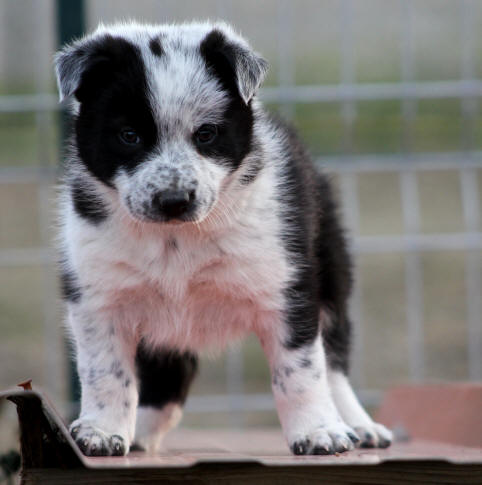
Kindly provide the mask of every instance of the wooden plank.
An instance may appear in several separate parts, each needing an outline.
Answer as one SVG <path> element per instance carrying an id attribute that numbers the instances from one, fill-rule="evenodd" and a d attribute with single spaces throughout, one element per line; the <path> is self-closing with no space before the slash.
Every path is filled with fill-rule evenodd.
<path id="1" fill-rule="evenodd" d="M 85 469 L 77 470 L 39 469 L 29 469 L 24 471 L 22 477 L 22 485 L 47 484 L 51 485 L 102 484 L 121 485 L 128 484 L 159 484 L 168 485 L 175 484 L 244 485 L 248 483 L 252 485 L 305 485 L 319 484 L 342 485 L 371 484 L 375 485 L 406 484 L 434 484 L 441 485 L 472 484 L 480 485 L 482 481 L 482 465 L 454 465 L 442 462 L 436 463 L 397 462 L 374 466 L 349 466 L 266 467 L 252 463 L 238 464 L 234 463 L 218 464 L 200 464 L 191 468 L 171 469 L 124 469 L 102 470 Z"/>

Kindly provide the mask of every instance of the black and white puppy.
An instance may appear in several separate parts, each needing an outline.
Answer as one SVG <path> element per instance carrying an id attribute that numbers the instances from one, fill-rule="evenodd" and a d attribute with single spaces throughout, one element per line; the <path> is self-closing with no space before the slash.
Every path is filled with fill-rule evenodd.
<path id="1" fill-rule="evenodd" d="M 157 26 L 128 23 L 106 26 L 64 48 L 56 57 L 56 69 L 61 99 L 70 98 L 74 128 L 61 202 L 62 281 L 71 332 L 75 341 L 82 392 L 80 417 L 71 424 L 71 434 L 86 455 L 124 455 L 134 443 L 148 450 L 156 450 L 164 434 L 179 422 L 188 388 L 196 372 L 198 351 L 222 348 L 228 342 L 253 331 L 259 338 L 271 368 L 273 392 L 285 437 L 294 454 L 329 454 L 353 449 L 355 445 L 387 447 L 392 435 L 384 426 L 374 423 L 358 402 L 347 379 L 350 332 L 347 305 L 351 284 L 350 260 L 329 183 L 315 168 L 293 131 L 265 112 L 255 95 L 267 69 L 267 63 L 226 24 L 201 23 Z"/>

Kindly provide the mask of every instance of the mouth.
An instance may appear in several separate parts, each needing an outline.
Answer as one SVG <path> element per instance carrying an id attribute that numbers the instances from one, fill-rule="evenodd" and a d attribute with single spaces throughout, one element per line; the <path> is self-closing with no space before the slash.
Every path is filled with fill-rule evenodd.
<path id="1" fill-rule="evenodd" d="M 166 225 L 172 225 L 174 226 L 198 222 L 198 220 L 189 215 L 177 217 L 168 217 L 160 215 L 155 214 L 135 213 L 128 210 L 130 218 L 138 222 L 153 224 Z"/>

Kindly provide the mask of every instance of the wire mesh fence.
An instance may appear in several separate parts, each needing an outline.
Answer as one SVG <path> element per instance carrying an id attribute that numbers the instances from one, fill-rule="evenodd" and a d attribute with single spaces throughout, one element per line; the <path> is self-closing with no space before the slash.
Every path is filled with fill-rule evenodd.
<path id="1" fill-rule="evenodd" d="M 339 189 L 346 224 L 357 263 L 356 283 L 351 312 L 356 324 L 351 378 L 367 404 L 377 404 L 381 389 L 394 382 L 445 379 L 482 379 L 481 264 L 482 245 L 480 185 L 482 181 L 482 159 L 478 102 L 482 94 L 479 34 L 482 23 L 482 8 L 472 0 L 436 3 L 405 0 L 386 2 L 369 1 L 374 26 L 384 21 L 387 11 L 393 14 L 399 56 L 379 59 L 395 67 L 399 78 L 369 82 L 358 80 L 359 25 L 362 6 L 351 0 L 295 3 L 283 0 L 266 2 L 263 19 L 269 19 L 270 36 L 265 40 L 276 74 L 260 92 L 261 99 L 297 124 L 316 155 L 316 162 L 332 175 Z M 68 400 L 65 344 L 61 330 L 62 313 L 53 270 L 55 255 L 52 244 L 54 186 L 58 178 L 59 106 L 51 83 L 36 82 L 26 95 L 7 88 L 0 97 L 0 135 L 5 145 L 0 162 L 0 253 L 1 303 L 3 308 L 2 385 L 11 384 L 11 375 L 20 378 L 17 359 L 22 358 L 30 365 L 37 361 L 34 371 L 20 364 L 21 372 L 34 372 L 42 384 L 59 399 Z M 218 365 L 207 361 L 200 381 L 187 405 L 192 414 L 232 411 L 233 424 L 246 424 L 240 413 L 273 410 L 266 367 L 255 343 L 230 349 Z M 435 23 L 441 10 L 458 33 L 457 48 L 445 54 L 457 64 L 458 76 L 421 79 L 417 76 L 419 46 L 416 41 L 420 18 L 429 19 L 432 8 Z M 338 74 L 337 82 L 311 82 L 303 67 L 298 36 L 312 16 L 321 21 L 325 14 L 324 25 L 335 24 Z M 153 21 L 178 20 L 186 14 L 176 2 L 140 2 L 137 11 L 127 2 L 87 2 L 88 26 L 115 17 L 143 15 Z M 360 149 L 366 109 L 389 102 L 397 136 L 397 150 L 388 142 L 379 154 Z M 427 153 L 421 140 L 431 129 L 429 116 L 422 125 L 418 119 L 427 108 L 435 110 L 445 102 L 458 104 L 457 142 L 447 148 L 445 137 L 455 129 L 437 125 L 440 150 Z M 235 2 L 204 2 L 205 16 L 222 17 L 247 27 L 256 7 L 253 1 L 245 9 Z M 324 133 L 306 122 L 312 115 L 313 108 L 329 136 L 336 124 L 337 147 L 330 151 L 323 148 Z M 42 0 L 42 4 L 52 22 L 55 2 Z M 21 8 L 6 0 L 0 8 L 21 14 Z M 388 135 L 382 123 L 374 129 L 374 140 Z M 53 51 L 55 37 L 50 36 L 43 46 Z M 321 58 L 317 63 L 330 66 L 333 60 Z M 14 166 L 15 157 L 24 157 L 20 166 Z M 15 123 L 29 128 L 15 130 Z M 305 54 L 313 70 L 313 58 Z M 310 52 L 317 52 L 317 45 L 311 45 Z"/>

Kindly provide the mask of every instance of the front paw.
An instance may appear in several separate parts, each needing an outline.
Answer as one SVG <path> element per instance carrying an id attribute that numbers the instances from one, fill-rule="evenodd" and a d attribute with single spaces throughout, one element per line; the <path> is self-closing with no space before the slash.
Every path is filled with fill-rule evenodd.
<path id="1" fill-rule="evenodd" d="M 89 423 L 84 422 L 77 420 L 70 425 L 70 434 L 83 454 L 87 456 L 124 456 L 127 452 L 126 440 L 121 436 L 117 434 L 110 434 L 105 432 Z"/>
<path id="2" fill-rule="evenodd" d="M 328 455 L 353 450 L 360 439 L 354 430 L 342 422 L 324 426 L 320 426 L 307 433 L 299 433 L 288 440 L 291 451 L 296 455 Z"/>

